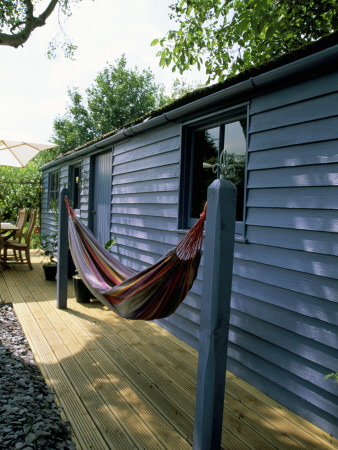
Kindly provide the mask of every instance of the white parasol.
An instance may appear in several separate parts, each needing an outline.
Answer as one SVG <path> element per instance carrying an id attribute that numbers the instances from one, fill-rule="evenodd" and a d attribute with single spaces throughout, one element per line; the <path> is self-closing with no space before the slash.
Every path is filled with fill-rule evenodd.
<path id="1" fill-rule="evenodd" d="M 42 144 L 11 140 L 5 140 L 0 139 L 0 165 L 6 166 L 19 167 L 25 167 L 27 163 L 41 151 L 46 149 L 55 147 L 55 144 L 47 143 Z"/>

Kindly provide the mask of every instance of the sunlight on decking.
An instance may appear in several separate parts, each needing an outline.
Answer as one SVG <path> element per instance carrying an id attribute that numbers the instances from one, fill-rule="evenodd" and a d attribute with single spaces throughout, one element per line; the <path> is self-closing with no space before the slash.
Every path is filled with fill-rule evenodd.
<path id="1" fill-rule="evenodd" d="M 33 259 L 34 270 L 30 271 L 27 266 L 16 265 L 7 270 L 0 269 L 0 292 L 4 301 L 14 303 L 14 308 L 30 344 L 43 375 L 56 394 L 57 401 L 63 408 L 63 413 L 70 422 L 75 442 L 79 449 L 129 449 L 133 448 L 158 449 L 188 449 L 192 448 L 197 368 L 197 352 L 152 322 L 128 321 L 120 318 L 97 302 L 81 304 L 75 301 L 72 283 L 68 282 L 68 310 L 56 309 L 56 282 L 45 282 L 40 260 L 36 255 Z M 286 409 L 229 372 L 227 376 L 224 410 L 222 448 L 231 449 L 315 449 L 337 449 L 337 441 L 319 429 Z"/>

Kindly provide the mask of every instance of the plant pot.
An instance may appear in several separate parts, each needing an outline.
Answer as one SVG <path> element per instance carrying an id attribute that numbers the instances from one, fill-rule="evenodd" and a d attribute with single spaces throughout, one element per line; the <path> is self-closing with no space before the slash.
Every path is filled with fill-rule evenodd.
<path id="1" fill-rule="evenodd" d="M 73 276 L 74 287 L 75 291 L 76 301 L 80 303 L 88 303 L 93 295 L 91 293 L 83 281 L 79 276 L 75 275 L 76 276 Z"/>
<path id="2" fill-rule="evenodd" d="M 76 268 L 74 263 L 72 257 L 70 250 L 68 248 L 68 279 L 71 279 L 76 273 Z"/>
<path id="3" fill-rule="evenodd" d="M 45 276 L 45 279 L 48 281 L 55 281 L 57 270 L 57 265 L 55 264 L 43 264 L 43 268 Z"/>

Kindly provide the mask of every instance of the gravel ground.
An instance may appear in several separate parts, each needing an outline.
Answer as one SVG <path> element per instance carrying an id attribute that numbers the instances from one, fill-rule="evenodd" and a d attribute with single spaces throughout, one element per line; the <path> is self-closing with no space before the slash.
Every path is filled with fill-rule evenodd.
<path id="1" fill-rule="evenodd" d="M 31 349 L 14 312 L 11 304 L 0 304 L 0 449 L 10 450 L 15 449 L 27 450 L 32 449 L 75 449 L 75 445 L 72 439 L 68 422 L 61 419 L 59 407 L 54 403 L 54 394 L 47 385 L 34 359 Z"/>

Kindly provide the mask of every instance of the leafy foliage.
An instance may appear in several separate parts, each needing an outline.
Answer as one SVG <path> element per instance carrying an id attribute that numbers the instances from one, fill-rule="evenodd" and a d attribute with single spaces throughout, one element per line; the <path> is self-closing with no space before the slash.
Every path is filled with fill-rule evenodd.
<path id="1" fill-rule="evenodd" d="M 172 85 L 170 94 L 166 99 L 166 104 L 172 103 L 171 102 L 179 99 L 185 95 L 190 93 L 198 89 L 204 88 L 205 86 L 204 84 L 195 82 L 188 82 L 181 77 L 175 79 Z"/>
<path id="2" fill-rule="evenodd" d="M 65 56 L 72 59 L 75 51 L 76 47 L 69 39 L 63 30 L 61 19 L 67 19 L 71 14 L 71 7 L 73 3 L 78 3 L 83 0 L 50 0 L 45 6 L 44 10 L 41 12 L 41 0 L 20 0 L 16 1 L 0 1 L 0 45 L 10 46 L 16 48 L 25 43 L 29 38 L 31 34 L 36 28 L 44 26 L 48 18 L 57 8 L 58 12 L 59 22 L 63 36 L 61 43 L 55 38 L 49 43 L 48 57 L 54 57 L 58 48 L 61 47 Z"/>
<path id="3" fill-rule="evenodd" d="M 332 378 L 334 382 L 338 384 L 338 372 L 334 372 L 332 373 L 331 373 L 325 376 L 325 379 L 330 379 Z"/>
<path id="4" fill-rule="evenodd" d="M 164 104 L 167 100 L 164 94 L 164 87 L 154 82 L 154 76 L 150 69 L 139 71 L 137 67 L 133 69 L 128 69 L 125 54 L 122 57 L 99 72 L 92 86 L 86 89 L 84 97 L 75 87 L 68 91 L 71 103 L 63 117 L 59 116 L 54 120 L 52 141 L 59 146 L 59 153 L 62 154 L 104 134 L 120 128 L 127 123 L 141 117 L 150 111 Z"/>
<path id="5" fill-rule="evenodd" d="M 19 168 L 0 166 L 0 207 L 2 214 L 3 221 L 15 221 L 17 216 L 18 209 L 20 208 L 35 209 L 40 210 L 41 176 L 36 163 L 32 162 L 24 168 Z"/>
<path id="6" fill-rule="evenodd" d="M 169 7 L 172 11 L 169 17 L 178 24 L 177 29 L 170 30 L 165 37 L 153 40 L 152 45 L 161 45 L 161 49 L 157 54 L 160 58 L 160 66 L 164 67 L 172 65 L 172 71 L 178 70 L 181 74 L 192 66 L 196 64 L 199 70 L 203 65 L 209 77 L 209 81 L 217 79 L 222 82 L 228 74 L 234 74 L 256 65 L 260 65 L 273 58 L 297 49 L 305 44 L 316 40 L 325 35 L 338 30 L 338 15 L 337 0 L 206 0 L 202 2 L 198 0 L 178 0 Z"/>

